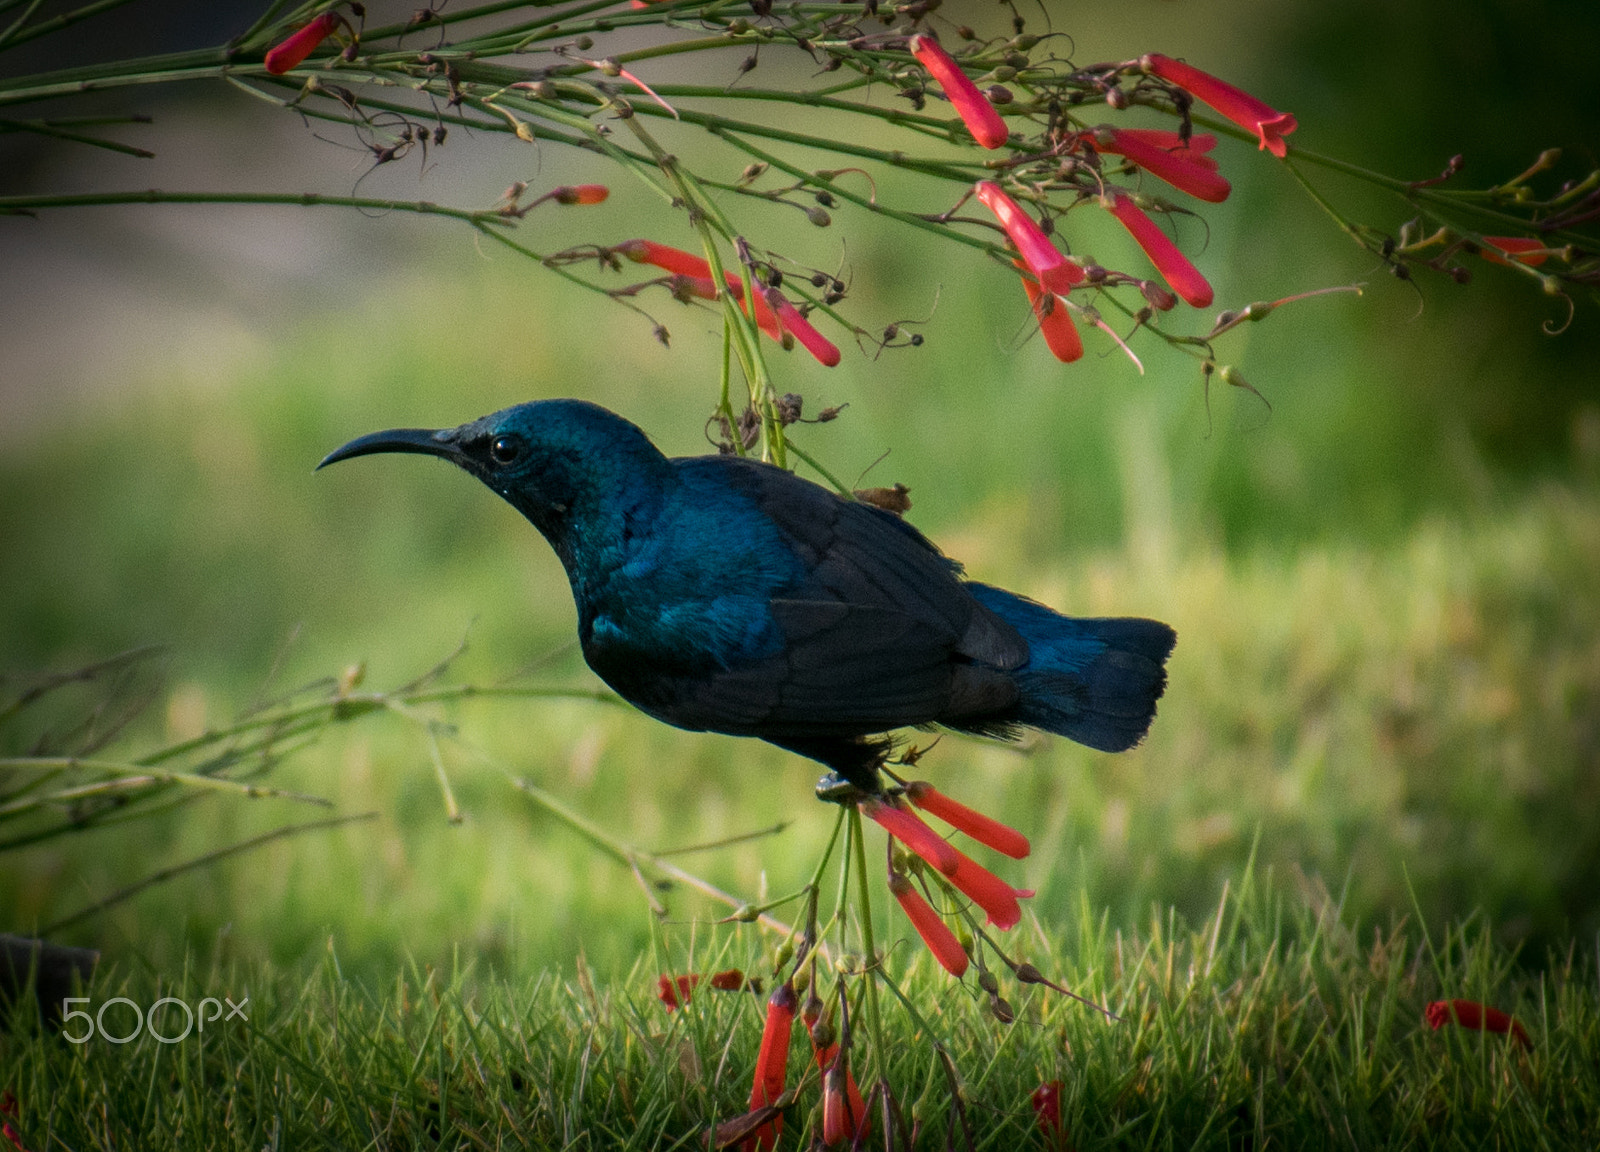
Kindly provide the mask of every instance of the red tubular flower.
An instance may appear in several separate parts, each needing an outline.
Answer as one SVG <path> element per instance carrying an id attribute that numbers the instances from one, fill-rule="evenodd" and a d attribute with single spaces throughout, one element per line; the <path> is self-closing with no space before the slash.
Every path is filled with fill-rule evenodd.
<path id="1" fill-rule="evenodd" d="M 1020 920 L 1019 896 L 1033 895 L 1031 892 L 1016 889 L 953 848 L 957 857 L 957 869 L 949 875 L 950 883 L 970 898 L 984 910 L 989 923 L 1002 930 L 1015 926 Z"/>
<path id="2" fill-rule="evenodd" d="M 827 339 L 775 288 L 768 288 L 764 294 L 768 304 L 776 314 L 778 320 L 819 362 L 828 367 L 836 366 L 841 358 L 839 349 Z"/>
<path id="3" fill-rule="evenodd" d="M 1109 210 L 1126 227 L 1174 292 L 1192 306 L 1202 308 L 1211 304 L 1214 298 L 1211 286 L 1164 232 L 1124 193 L 1116 192 Z"/>
<path id="4" fill-rule="evenodd" d="M 614 246 L 611 250 L 625 256 L 633 262 L 649 264 L 674 274 L 711 280 L 710 265 L 705 258 L 668 245 L 645 239 L 632 239 Z"/>
<path id="5" fill-rule="evenodd" d="M 1434 1001 L 1426 1006 L 1424 1016 L 1431 1029 L 1437 1030 L 1452 1020 L 1464 1028 L 1512 1035 L 1525 1049 L 1532 1050 L 1532 1042 L 1522 1025 L 1513 1017 L 1502 1011 L 1479 1002 L 1462 999 Z"/>
<path id="6" fill-rule="evenodd" d="M 1071 363 L 1083 356 L 1083 343 L 1067 308 L 1055 294 L 1046 293 L 1029 277 L 1024 276 L 1023 284 L 1046 344 L 1054 356 L 1063 363 Z"/>
<path id="7" fill-rule="evenodd" d="M 959 864 L 960 853 L 911 811 L 870 799 L 862 802 L 860 810 L 940 872 L 948 876 L 953 876 Z"/>
<path id="8" fill-rule="evenodd" d="M 324 12 L 268 50 L 264 58 L 265 69 L 271 74 L 281 75 L 298 66 L 330 35 L 339 27 L 342 18 L 334 12 Z"/>
<path id="9" fill-rule="evenodd" d="M 1548 253 L 1544 251 L 1546 245 L 1542 240 L 1524 237 L 1484 236 L 1485 243 L 1507 255 L 1517 262 L 1529 266 L 1539 266 L 1547 260 Z M 1480 254 L 1489 261 L 1510 266 L 1511 261 L 1493 251 L 1481 249 Z"/>
<path id="10" fill-rule="evenodd" d="M 1292 114 L 1279 112 L 1255 97 L 1199 69 L 1161 54 L 1152 53 L 1143 57 L 1140 62 L 1146 72 L 1175 84 L 1237 124 L 1258 134 L 1259 148 L 1269 150 L 1280 159 L 1286 156 L 1287 146 L 1282 138 L 1297 129 L 1297 120 Z"/>
<path id="11" fill-rule="evenodd" d="M 942 88 L 965 125 L 979 144 L 986 149 L 998 149 L 1007 142 L 1008 132 L 1002 117 L 951 56 L 930 36 L 918 34 L 911 37 L 909 47 L 912 54 Z"/>
<path id="12" fill-rule="evenodd" d="M 786 1084 L 786 1068 L 794 1018 L 797 1006 L 797 997 L 792 984 L 786 981 L 775 990 L 768 1002 L 766 1018 L 754 1076 L 750 1105 L 752 1111 L 773 1103 L 783 1094 Z M 763 1152 L 770 1152 L 781 1134 L 782 1116 L 758 1128 L 753 1136 L 744 1142 L 744 1152 L 753 1152 L 758 1147 Z"/>
<path id="13" fill-rule="evenodd" d="M 592 205 L 604 202 L 609 197 L 609 190 L 607 186 L 599 184 L 583 184 L 571 186 L 562 186 L 552 190 L 551 196 L 559 203 L 566 205 Z"/>
<path id="14" fill-rule="evenodd" d="M 969 959 L 954 934 L 940 916 L 916 889 L 909 879 L 897 872 L 890 872 L 889 888 L 929 949 L 941 965 L 952 975 L 959 979 L 967 968 Z"/>
<path id="15" fill-rule="evenodd" d="M 693 294 L 706 299 L 716 299 L 709 262 L 705 258 L 674 247 L 643 239 L 632 239 L 613 246 L 611 250 L 636 263 L 650 264 L 684 279 L 685 285 Z M 783 330 L 772 310 L 759 292 L 756 299 L 754 316 L 759 329 L 775 340 L 781 340 Z M 744 307 L 744 292 L 742 279 L 733 272 L 724 270 L 725 281 L 737 301 Z"/>
<path id="16" fill-rule="evenodd" d="M 815 1050 L 816 1063 L 823 1072 L 824 1110 L 823 1143 L 831 1145 L 848 1138 L 864 1143 L 870 1132 L 870 1118 L 846 1058 L 841 1057 L 838 1044 Z"/>
<path id="17" fill-rule="evenodd" d="M 680 1005 L 690 1001 L 693 988 L 698 984 L 700 977 L 696 973 L 673 978 L 668 975 L 658 976 L 658 997 L 669 1011 L 676 1010 Z"/>
<path id="18" fill-rule="evenodd" d="M 1049 292 L 1064 294 L 1085 278 L 1084 270 L 1060 252 L 1027 213 L 995 182 L 985 180 L 977 183 L 975 189 L 976 197 L 995 214 L 1029 269 Z"/>
<path id="19" fill-rule="evenodd" d="M 1082 340 L 1068 310 L 1055 294 L 1044 291 L 1027 272 L 1026 265 L 1019 261 L 1014 261 L 1014 266 L 1024 273 L 1022 283 L 1047 346 L 1055 357 L 1063 363 L 1072 363 L 1083 356 Z"/>
<path id="20" fill-rule="evenodd" d="M 1031 850 L 1028 839 L 1019 832 L 940 793 L 932 784 L 925 781 L 914 781 L 907 786 L 906 795 L 912 804 L 942 820 L 987 846 L 1015 859 L 1027 858 Z"/>
<path id="21" fill-rule="evenodd" d="M 1063 1088 L 1063 1083 L 1057 1079 L 1041 1084 L 1031 1095 L 1031 1101 L 1039 1128 L 1048 1135 L 1058 1137 L 1062 1131 L 1060 1112 L 1060 1098 Z"/>
<path id="22" fill-rule="evenodd" d="M 1098 152 L 1120 155 L 1176 188 L 1208 202 L 1221 203 L 1231 192 L 1231 184 L 1217 173 L 1217 162 L 1203 153 L 1215 146 L 1216 138 L 1208 135 L 1193 137 L 1186 148 L 1176 132 L 1103 127 L 1085 137 Z"/>

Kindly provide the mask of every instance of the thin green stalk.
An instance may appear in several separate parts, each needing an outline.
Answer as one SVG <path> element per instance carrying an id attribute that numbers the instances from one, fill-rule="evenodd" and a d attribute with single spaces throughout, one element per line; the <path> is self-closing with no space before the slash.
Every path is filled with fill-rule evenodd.
<path id="1" fill-rule="evenodd" d="M 872 908 L 865 854 L 864 840 L 859 807 L 852 805 L 848 812 L 852 844 L 854 849 L 860 905 L 856 914 L 864 948 L 864 969 L 867 979 L 866 994 L 869 1024 L 873 1040 L 871 1055 L 874 1073 L 873 1082 L 884 1076 L 887 1066 L 884 1039 L 876 988 L 883 962 L 875 947 L 872 919 Z"/>
<path id="2" fill-rule="evenodd" d="M 826 479 L 836 490 L 840 495 L 854 499 L 853 491 L 815 458 L 803 450 L 791 440 L 786 438 L 788 449 Z"/>
<path id="3" fill-rule="evenodd" d="M 502 769 L 508 781 L 532 802 L 567 826 L 600 850 L 631 869 L 644 865 L 673 879 L 735 910 L 745 907 L 748 902 L 723 890 L 657 855 L 618 838 L 565 805 L 552 794 L 527 780 Z M 787 936 L 793 933 L 792 927 L 765 913 L 759 913 L 757 921 L 776 934 Z"/>
<path id="4" fill-rule="evenodd" d="M 0 51 L 16 40 L 28 21 L 42 4 L 44 0 L 30 0 L 26 8 L 17 18 L 0 33 Z"/>
<path id="5" fill-rule="evenodd" d="M 120 788 L 137 787 L 149 784 L 178 784 L 195 788 L 228 792 L 252 798 L 281 798 L 331 807 L 331 802 L 322 797 L 250 784 L 226 778 L 163 770 L 153 770 L 140 764 L 100 759 L 56 756 L 52 757 L 0 757 L 0 770 L 25 771 L 84 771 L 99 772 L 119 778 L 114 784 Z M 106 787 L 105 783 L 77 787 L 50 794 L 34 796 L 0 805 L 0 817 L 52 803 L 63 803 L 87 797 Z"/>
<path id="6" fill-rule="evenodd" d="M 105 11 L 125 5 L 132 0 L 96 0 L 82 7 L 29 27 L 22 27 L 23 23 L 38 5 L 31 5 L 21 18 L 0 36 L 0 50 L 9 49 L 33 39 L 52 33 Z"/>
<path id="7" fill-rule="evenodd" d="M 100 148 L 138 158 L 154 158 L 156 154 L 149 150 L 62 128 L 42 120 L 0 122 L 0 132 L 22 131 Z"/>
<path id="8" fill-rule="evenodd" d="M 730 131 L 718 129 L 714 134 L 755 158 L 867 210 L 913 226 L 945 239 L 954 240 L 985 252 L 999 259 L 1007 259 L 1006 252 L 1001 246 L 954 230 L 946 224 L 938 223 L 914 214 L 882 206 L 873 199 L 861 196 L 836 182 L 800 168 L 735 135 Z"/>
<path id="9" fill-rule="evenodd" d="M 722 348 L 720 375 L 720 394 L 718 410 L 727 426 L 729 436 L 735 453 L 740 456 L 747 455 L 742 436 L 738 433 L 737 418 L 731 405 L 731 357 L 734 323 L 724 308 Z"/>
<path id="10" fill-rule="evenodd" d="M 311 193 L 173 192 L 148 189 L 132 191 L 65 194 L 16 195 L 0 197 L 0 215 L 37 211 L 49 208 L 169 203 L 182 204 L 228 204 L 347 207 L 375 211 L 400 211 L 448 217 L 481 226 L 491 224 L 501 227 L 513 227 L 516 223 L 495 210 L 472 210 L 451 208 L 430 202 L 328 195 Z"/>

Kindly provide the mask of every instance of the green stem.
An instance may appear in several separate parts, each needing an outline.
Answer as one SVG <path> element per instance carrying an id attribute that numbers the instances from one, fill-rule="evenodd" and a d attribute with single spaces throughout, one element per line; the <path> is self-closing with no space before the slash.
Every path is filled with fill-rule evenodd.
<path id="1" fill-rule="evenodd" d="M 478 225 L 492 224 L 502 227 L 514 226 L 515 222 L 494 210 L 471 210 L 451 208 L 430 202 L 325 195 L 316 193 L 171 192 L 149 189 L 134 191 L 70 194 L 44 194 L 0 197 L 0 215 L 51 208 L 164 203 L 199 204 L 231 204 L 346 207 L 378 211 L 401 211 L 452 218 Z"/>
<path id="2" fill-rule="evenodd" d="M 851 841 L 855 851 L 860 906 L 857 915 L 864 951 L 864 962 L 867 979 L 866 994 L 869 1024 L 873 1039 L 872 1057 L 875 1079 L 881 1076 L 887 1067 L 880 1014 L 876 988 L 883 961 L 877 954 L 874 941 L 870 892 L 865 854 L 864 839 L 859 808 L 851 805 L 848 815 L 851 831 Z"/>
<path id="3" fill-rule="evenodd" d="M 603 852 L 630 868 L 635 869 L 642 865 L 669 877 L 735 910 L 745 907 L 747 902 L 656 855 L 614 836 L 564 804 L 552 794 L 529 781 L 502 770 L 508 781 L 532 802 L 570 828 Z M 779 935 L 788 936 L 794 931 L 790 926 L 763 912 L 757 916 L 757 921 Z"/>
<path id="4" fill-rule="evenodd" d="M 26 13 L 0 36 L 0 49 L 9 49 L 38 37 L 50 34 L 102 12 L 128 4 L 131 0 L 95 0 L 97 1 L 29 27 L 22 27 L 22 21 L 37 6 L 32 4 Z"/>
<path id="5" fill-rule="evenodd" d="M 787 441 L 789 450 L 824 477 L 836 490 L 840 495 L 853 499 L 853 491 L 845 485 L 831 472 L 817 460 L 798 446 L 791 440 Z"/>
<path id="6" fill-rule="evenodd" d="M 91 796 L 114 787 L 118 789 L 141 787 L 148 784 L 179 784 L 194 788 L 228 792 L 252 798 L 281 798 L 331 807 L 331 802 L 321 797 L 245 783 L 227 778 L 153 769 L 140 764 L 89 758 L 65 757 L 0 757 L 0 770 L 23 771 L 88 771 L 104 773 L 119 778 L 114 782 L 102 782 L 42 795 L 33 795 L 0 805 L 0 818 L 53 803 L 66 803 Z"/>

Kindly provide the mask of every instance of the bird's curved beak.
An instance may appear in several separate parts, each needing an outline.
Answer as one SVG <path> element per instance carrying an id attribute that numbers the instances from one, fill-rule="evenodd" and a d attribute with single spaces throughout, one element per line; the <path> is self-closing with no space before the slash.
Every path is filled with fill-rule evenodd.
<path id="1" fill-rule="evenodd" d="M 317 466 L 319 470 L 331 464 L 363 455 L 396 452 L 432 455 L 460 463 L 463 455 L 458 442 L 458 429 L 433 430 L 423 429 L 392 429 L 373 433 L 354 439 L 327 455 Z"/>

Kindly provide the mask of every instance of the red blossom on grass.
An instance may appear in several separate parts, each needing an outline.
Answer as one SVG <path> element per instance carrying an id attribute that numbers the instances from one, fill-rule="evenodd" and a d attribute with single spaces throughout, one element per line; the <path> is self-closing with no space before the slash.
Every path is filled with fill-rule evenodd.
<path id="1" fill-rule="evenodd" d="M 788 1053 L 798 998 L 792 984 L 786 981 L 775 990 L 768 1002 L 766 1018 L 756 1065 L 750 1103 L 751 1112 L 769 1105 L 781 1098 L 785 1088 Z M 761 1125 L 743 1145 L 744 1152 L 753 1152 L 757 1147 L 766 1152 L 774 1147 L 782 1129 L 782 1119 L 780 1115 L 769 1123 Z"/>
<path id="2" fill-rule="evenodd" d="M 1216 137 L 1208 134 L 1192 136 L 1186 146 L 1178 133 L 1160 129 L 1125 129 L 1103 126 L 1085 137 L 1098 152 L 1120 155 L 1176 188 L 1208 202 L 1221 203 L 1231 192 L 1231 184 L 1217 172 L 1217 161 L 1203 154 L 1215 146 Z"/>
<path id="3" fill-rule="evenodd" d="M 1034 220 L 995 182 L 986 180 L 977 182 L 975 190 L 976 197 L 995 214 L 1028 268 L 1046 290 L 1063 295 L 1086 277 L 1085 271 L 1056 248 Z"/>
<path id="4" fill-rule="evenodd" d="M 1057 1079 L 1040 1084 L 1031 1095 L 1031 1102 L 1039 1128 L 1048 1135 L 1058 1138 L 1062 1132 L 1062 1124 L 1060 1114 L 1060 1099 L 1064 1084 Z"/>
<path id="5" fill-rule="evenodd" d="M 859 1144 L 865 1141 L 870 1132 L 870 1120 L 865 1103 L 848 1065 L 848 1058 L 842 1054 L 838 1044 L 814 1050 L 817 1064 L 823 1072 L 823 1144 L 832 1145 L 849 1138 Z"/>
<path id="6" fill-rule="evenodd" d="M 880 825 L 892 836 L 900 840 L 917 855 L 945 875 L 953 876 L 958 868 L 960 853 L 929 826 L 909 810 L 873 799 L 862 801 L 861 811 Z"/>
<path id="7" fill-rule="evenodd" d="M 1009 135 L 1002 117 L 951 56 L 930 36 L 918 34 L 911 37 L 909 47 L 911 53 L 941 87 L 965 125 L 979 144 L 986 149 L 998 149 L 1006 143 Z"/>
<path id="8" fill-rule="evenodd" d="M 563 186 L 553 189 L 550 195 L 559 203 L 565 205 L 592 205 L 604 202 L 609 197 L 609 187 L 599 184 L 579 184 L 581 185 Z"/>
<path id="9" fill-rule="evenodd" d="M 1437 1030 L 1453 1020 L 1463 1028 L 1512 1035 L 1524 1048 L 1531 1050 L 1533 1046 L 1530 1038 L 1520 1022 L 1505 1012 L 1479 1002 L 1462 999 L 1433 1001 L 1425 1007 L 1424 1018 L 1430 1028 Z"/>
<path id="10" fill-rule="evenodd" d="M 913 805 L 933 815 L 989 847 L 1015 859 L 1024 859 L 1030 854 L 1031 847 L 1026 837 L 1016 830 L 940 793 L 932 784 L 925 781 L 914 781 L 906 786 L 906 795 Z"/>
<path id="11" fill-rule="evenodd" d="M 1177 85 L 1233 122 L 1257 134 L 1260 149 L 1267 149 L 1280 159 L 1286 157 L 1287 147 L 1283 138 L 1297 129 L 1297 120 L 1292 114 L 1279 112 L 1257 98 L 1191 65 L 1153 52 L 1139 61 L 1146 72 Z"/>
<path id="12" fill-rule="evenodd" d="M 888 883 L 890 890 L 926 945 L 940 964 L 953 976 L 959 979 L 967 969 L 968 958 L 959 941 L 943 919 L 921 895 L 909 879 L 897 872 L 891 872 Z"/>
<path id="13" fill-rule="evenodd" d="M 1530 267 L 1543 264 L 1548 257 L 1545 244 L 1542 240 L 1524 237 L 1484 236 L 1484 242 L 1499 252 L 1483 249 L 1479 252 L 1486 260 L 1508 266 L 1514 261 Z M 1503 253 L 1512 258 L 1508 259 L 1498 253 Z"/>
<path id="14" fill-rule="evenodd" d="M 267 51 L 264 60 L 265 70 L 274 75 L 281 75 L 297 67 L 329 36 L 341 25 L 342 17 L 333 12 L 324 12 Z"/>
<path id="15" fill-rule="evenodd" d="M 1211 286 L 1160 227 L 1143 212 L 1126 194 L 1119 191 L 1113 194 L 1108 210 L 1125 226 L 1175 293 L 1192 306 L 1202 308 L 1211 305 L 1214 295 Z"/>
<path id="16" fill-rule="evenodd" d="M 23 1142 L 20 1132 L 10 1123 L 0 1124 L 0 1136 L 4 1136 L 18 1152 L 30 1152 Z"/>
<path id="17" fill-rule="evenodd" d="M 693 988 L 699 983 L 701 977 L 697 974 L 682 975 L 675 978 L 665 974 L 658 977 L 658 997 L 670 1012 L 675 1010 L 682 1004 L 686 1004 L 690 1001 Z"/>
<path id="18" fill-rule="evenodd" d="M 827 339 L 775 288 L 768 288 L 764 294 L 769 307 L 773 310 L 782 326 L 824 366 L 831 367 L 838 365 L 841 358 L 839 349 Z"/>
<path id="19" fill-rule="evenodd" d="M 717 972 L 710 977 L 708 982 L 713 989 L 724 991 L 741 991 L 746 985 L 746 977 L 742 971 L 736 968 Z"/>

